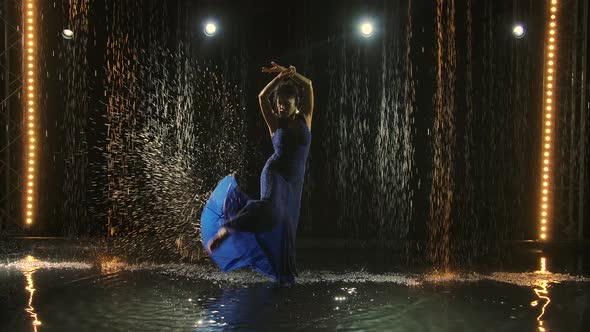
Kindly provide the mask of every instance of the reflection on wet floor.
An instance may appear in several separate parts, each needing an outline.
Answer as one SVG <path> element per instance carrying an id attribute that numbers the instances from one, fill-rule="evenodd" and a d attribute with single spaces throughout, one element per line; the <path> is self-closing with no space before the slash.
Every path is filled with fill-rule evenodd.
<path id="1" fill-rule="evenodd" d="M 22 272 L 24 273 L 26 280 L 26 289 L 29 294 L 29 300 L 28 298 L 27 308 L 24 310 L 29 314 L 32 319 L 32 325 L 33 331 L 37 332 L 37 328 L 42 322 L 38 319 L 37 314 L 33 305 L 33 300 L 35 289 L 33 277 L 34 272 L 39 268 L 33 266 L 23 269 Z M 33 263 L 37 260 L 31 256 L 27 256 L 26 261 Z"/>
<path id="2" fill-rule="evenodd" d="M 540 278 L 536 283 L 536 287 L 534 289 L 535 294 L 536 294 L 541 302 L 542 302 L 541 311 L 537 319 L 538 323 L 539 331 L 547 331 L 543 324 L 543 318 L 545 311 L 547 307 L 551 301 L 549 297 L 549 289 L 548 291 L 549 284 L 549 280 Z M 540 257 L 540 269 L 536 272 L 540 274 L 541 276 L 548 273 L 546 266 L 547 266 L 545 257 Z M 532 306 L 536 306 L 540 303 L 538 301 L 534 301 L 530 303 Z"/>
<path id="3" fill-rule="evenodd" d="M 351 330 L 386 329 L 392 326 L 433 330 L 463 329 L 476 331 L 483 326 L 491 328 L 525 328 L 535 321 L 536 330 L 543 331 L 577 328 L 586 324 L 590 303 L 587 295 L 590 290 L 590 281 L 588 277 L 550 271 L 550 258 L 538 256 L 537 269 L 527 272 L 481 272 L 375 273 L 361 271 L 302 270 L 296 286 L 284 288 L 276 287 L 267 279 L 247 270 L 223 273 L 208 264 L 128 264 L 121 257 L 105 256 L 85 261 L 69 261 L 22 255 L 20 259 L 8 259 L 0 265 L 0 278 L 4 288 L 16 282 L 24 289 L 22 306 L 9 311 L 27 321 L 27 328 L 12 324 L 11 331 L 35 331 L 50 330 L 58 326 L 68 329 L 77 324 L 94 329 L 107 328 L 104 322 L 149 330 L 172 328 L 202 330 L 226 328 L 298 329 L 347 328 Z M 64 318 L 72 307 L 78 308 L 76 318 Z M 488 317 L 495 317 L 499 322 L 486 322 L 478 327 L 478 319 L 484 321 Z M 11 307 L 21 302 L 3 303 L 0 298 L 0 306 Z M 569 303 L 568 294 L 576 294 L 576 303 Z M 564 310 L 569 313 L 568 320 L 558 318 Z M 10 278 L 17 272 L 25 279 Z M 554 299 L 556 289 L 559 296 Z"/>

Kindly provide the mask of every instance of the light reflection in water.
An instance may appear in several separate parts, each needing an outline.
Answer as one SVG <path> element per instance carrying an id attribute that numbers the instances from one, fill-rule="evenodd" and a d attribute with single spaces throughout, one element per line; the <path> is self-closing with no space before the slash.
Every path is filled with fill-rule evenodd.
<path id="1" fill-rule="evenodd" d="M 539 303 L 539 301 L 543 301 L 544 303 L 541 308 L 541 312 L 537 318 L 539 331 L 547 331 L 546 327 L 543 324 L 543 317 L 545 313 L 547 307 L 551 301 L 549 297 L 549 293 L 548 289 L 549 285 L 549 280 L 540 278 L 542 279 L 535 281 L 535 288 L 533 289 L 535 293 L 540 300 L 531 302 L 531 306 L 537 306 Z M 540 262 L 540 269 L 534 273 L 542 274 L 546 274 L 550 272 L 547 270 L 546 261 L 546 257 L 541 257 Z"/>
<path id="2" fill-rule="evenodd" d="M 28 305 L 25 310 L 33 320 L 32 323 L 33 331 L 37 332 L 37 326 L 42 324 L 38 318 L 34 308 L 32 304 L 35 290 L 34 286 L 33 273 L 40 267 L 33 265 L 35 264 L 31 264 L 27 267 L 22 269 L 23 274 L 25 275 L 26 281 L 26 285 L 25 289 L 29 294 Z M 32 256 L 28 255 L 24 260 L 25 262 L 30 263 L 38 262 L 38 260 Z"/>

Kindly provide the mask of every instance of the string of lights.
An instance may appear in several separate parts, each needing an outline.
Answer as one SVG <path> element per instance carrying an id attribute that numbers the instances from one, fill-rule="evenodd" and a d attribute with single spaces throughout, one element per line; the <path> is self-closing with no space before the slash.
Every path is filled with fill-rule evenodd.
<path id="1" fill-rule="evenodd" d="M 25 221 L 27 225 L 33 224 L 34 218 L 35 176 L 36 146 L 36 96 L 35 85 L 36 81 L 35 72 L 36 66 L 35 51 L 36 43 L 35 39 L 36 31 L 36 24 L 34 12 L 35 8 L 34 0 L 26 0 L 23 7 L 24 11 L 24 45 L 23 45 L 25 81 L 24 87 L 25 91 L 24 95 L 25 107 L 26 140 L 24 145 L 26 153 L 25 160 L 26 160 L 25 171 L 26 176 L 25 205 Z"/>
<path id="2" fill-rule="evenodd" d="M 544 116 L 543 129 L 543 153 L 541 201 L 541 216 L 540 221 L 539 236 L 542 241 L 547 239 L 548 230 L 550 219 L 550 190 L 550 160 L 552 144 L 552 125 L 554 109 L 554 84 L 556 65 L 556 56 L 557 14 L 557 0 L 550 0 L 547 41 L 546 45 L 545 58 Z"/>

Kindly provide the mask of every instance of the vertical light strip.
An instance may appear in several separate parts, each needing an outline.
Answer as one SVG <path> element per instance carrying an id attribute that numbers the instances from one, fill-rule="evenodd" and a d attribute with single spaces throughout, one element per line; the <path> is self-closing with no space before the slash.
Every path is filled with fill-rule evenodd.
<path id="1" fill-rule="evenodd" d="M 36 187 L 36 162 L 37 152 L 36 131 L 37 107 L 36 102 L 37 98 L 36 85 L 36 51 L 37 47 L 35 35 L 37 30 L 36 23 L 36 17 L 34 14 L 36 11 L 34 0 L 25 0 L 23 4 L 23 25 L 24 29 L 23 48 L 24 84 L 24 91 L 25 139 L 23 146 L 25 153 L 25 159 L 26 163 L 24 168 L 26 176 L 25 179 L 26 186 L 25 193 L 25 221 L 28 226 L 34 222 L 34 215 Z"/>
<path id="2" fill-rule="evenodd" d="M 551 194 L 549 189 L 550 187 L 550 175 L 551 165 L 550 160 L 552 149 L 552 138 L 554 118 L 554 107 L 555 103 L 554 92 L 556 72 L 556 63 L 557 9 L 557 0 L 550 0 L 549 9 L 549 17 L 547 29 L 547 38 L 545 54 L 544 93 L 543 131 L 542 154 L 542 171 L 541 204 L 539 232 L 539 237 L 542 241 L 547 239 L 548 230 L 550 219 Z"/>

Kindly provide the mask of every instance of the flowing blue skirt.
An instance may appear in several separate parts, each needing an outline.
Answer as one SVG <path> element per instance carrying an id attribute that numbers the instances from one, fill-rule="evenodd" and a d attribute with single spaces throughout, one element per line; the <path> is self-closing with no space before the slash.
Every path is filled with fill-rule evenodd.
<path id="1" fill-rule="evenodd" d="M 294 280 L 285 280 L 284 276 L 280 276 L 278 264 L 272 264 L 273 258 L 280 256 L 281 234 L 281 227 L 275 227 L 278 228 L 264 234 L 259 234 L 251 232 L 232 230 L 230 236 L 215 250 L 209 254 L 215 263 L 225 272 L 244 267 L 250 267 L 262 274 L 282 283 L 290 283 Z M 235 179 L 232 175 L 228 175 L 218 182 L 203 210 L 201 216 L 201 224 L 202 240 L 205 247 L 210 239 L 214 237 L 217 232 L 231 216 L 245 206 L 251 199 L 240 190 Z M 225 200 L 230 195 L 231 199 Z"/>

